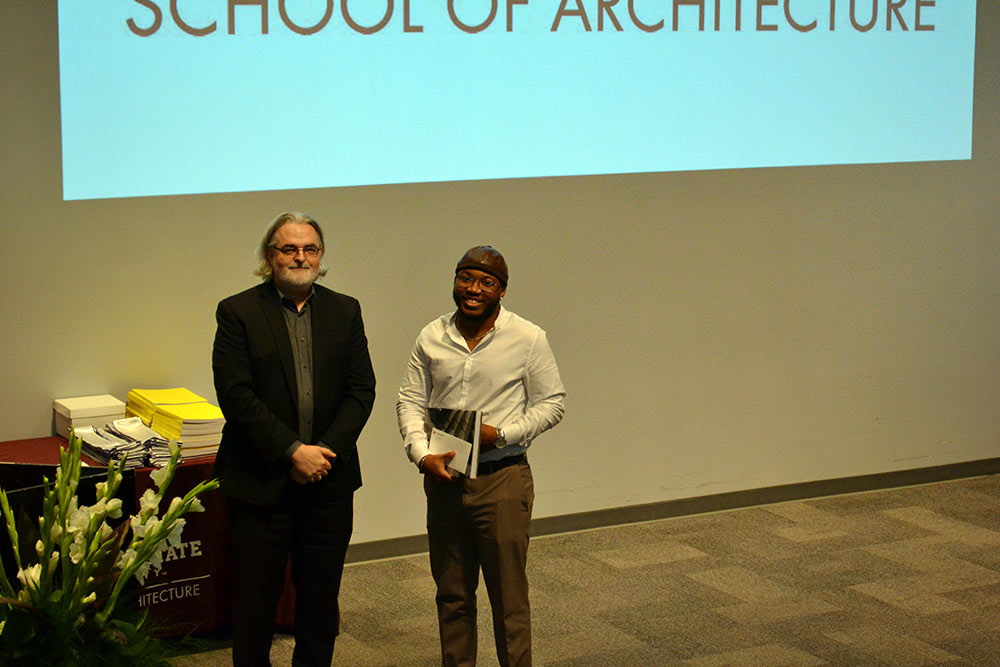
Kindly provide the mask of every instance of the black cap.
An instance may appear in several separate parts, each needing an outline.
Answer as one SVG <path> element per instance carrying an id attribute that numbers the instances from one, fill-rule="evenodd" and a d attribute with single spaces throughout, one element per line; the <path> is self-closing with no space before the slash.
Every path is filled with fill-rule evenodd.
<path id="1" fill-rule="evenodd" d="M 460 270 L 471 269 L 485 272 L 494 276 L 506 287 L 508 280 L 508 267 L 502 254 L 493 247 L 484 245 L 471 248 L 463 255 L 456 267 L 456 275 Z"/>

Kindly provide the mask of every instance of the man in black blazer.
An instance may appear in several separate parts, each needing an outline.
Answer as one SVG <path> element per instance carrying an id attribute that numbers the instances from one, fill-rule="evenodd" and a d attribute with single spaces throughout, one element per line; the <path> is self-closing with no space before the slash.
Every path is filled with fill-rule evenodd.
<path id="1" fill-rule="evenodd" d="M 373 406 L 375 381 L 358 301 L 313 283 L 326 272 L 319 267 L 324 251 L 322 230 L 313 218 L 297 213 L 282 213 L 270 225 L 259 248 L 261 284 L 219 302 L 216 316 L 218 325 L 213 350 L 213 369 L 218 401 L 227 420 L 214 468 L 227 498 L 233 548 L 234 620 L 233 665 L 267 665 L 277 605 L 289 555 L 296 592 L 294 665 L 330 665 L 338 623 L 337 599 L 344 559 L 352 531 L 354 491 L 362 485 L 356 442 Z"/>

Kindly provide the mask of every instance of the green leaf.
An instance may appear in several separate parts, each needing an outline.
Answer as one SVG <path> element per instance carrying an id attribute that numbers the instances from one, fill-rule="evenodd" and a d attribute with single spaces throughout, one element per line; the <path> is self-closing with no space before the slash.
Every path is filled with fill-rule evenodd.
<path id="1" fill-rule="evenodd" d="M 21 606 L 12 608 L 6 619 L 4 630 L 4 646 L 28 645 L 35 638 L 37 624 L 35 614 L 29 609 Z"/>
<path id="2" fill-rule="evenodd" d="M 107 637 L 123 645 L 127 644 L 127 637 L 125 632 L 118 628 L 107 627 L 103 632 L 102 635 Z"/>
<path id="3" fill-rule="evenodd" d="M 16 528 L 18 536 L 18 552 L 21 562 L 22 570 L 38 561 L 38 556 L 35 550 L 35 545 L 39 538 L 40 534 L 36 525 L 23 505 L 19 507 L 17 524 Z"/>

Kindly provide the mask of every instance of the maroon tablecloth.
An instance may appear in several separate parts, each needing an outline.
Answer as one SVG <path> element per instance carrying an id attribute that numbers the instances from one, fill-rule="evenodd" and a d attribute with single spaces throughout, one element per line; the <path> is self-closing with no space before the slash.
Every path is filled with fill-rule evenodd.
<path id="1" fill-rule="evenodd" d="M 217 489 L 201 497 L 206 512 L 187 514 L 180 545 L 167 550 L 160 570 L 151 569 L 139 591 L 138 600 L 140 607 L 148 608 L 150 621 L 167 628 L 170 635 L 207 632 L 229 624 L 231 617 L 231 583 L 228 564 L 230 543 L 224 496 Z M 0 442 L 0 463 L 59 464 L 59 447 L 66 447 L 66 439 L 53 437 Z M 182 495 L 202 481 L 210 477 L 214 458 L 199 458 L 179 464 L 167 494 L 167 499 Z M 288 579 L 285 594 L 282 598 L 277 619 L 280 626 L 290 628 L 293 622 L 294 594 Z M 149 467 L 135 470 L 134 481 L 136 503 L 145 490 L 153 486 Z M 91 464 L 96 463 L 84 456 L 84 461 Z"/>

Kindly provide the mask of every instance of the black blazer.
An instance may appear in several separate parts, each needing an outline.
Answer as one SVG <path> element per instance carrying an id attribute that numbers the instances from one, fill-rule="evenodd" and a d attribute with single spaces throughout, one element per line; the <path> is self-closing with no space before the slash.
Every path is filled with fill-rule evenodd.
<path id="1" fill-rule="evenodd" d="M 285 457 L 286 450 L 298 437 L 298 401 L 292 350 L 279 296 L 273 284 L 269 281 L 219 302 L 216 314 L 217 326 L 212 359 L 216 393 L 226 421 L 213 473 L 221 479 L 224 494 L 254 504 L 273 507 L 290 479 L 291 464 Z M 307 486 L 323 496 L 348 495 L 362 485 L 356 441 L 372 410 L 375 394 L 375 378 L 368 350 L 360 306 L 356 299 L 316 285 L 311 308 L 313 348 L 313 442 L 322 442 L 338 455 L 327 478 Z"/>

